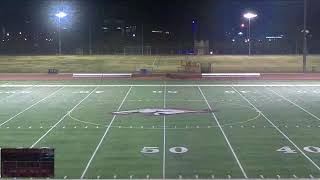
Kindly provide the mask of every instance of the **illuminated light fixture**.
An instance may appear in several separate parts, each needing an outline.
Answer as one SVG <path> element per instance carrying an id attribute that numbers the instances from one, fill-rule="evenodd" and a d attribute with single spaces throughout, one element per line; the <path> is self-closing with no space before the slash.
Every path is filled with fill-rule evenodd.
<path id="1" fill-rule="evenodd" d="M 67 16 L 68 15 L 64 12 L 60 11 L 60 12 L 55 15 L 55 16 L 59 18 L 63 18 Z"/>
<path id="2" fill-rule="evenodd" d="M 249 13 L 246 13 L 242 16 L 247 19 L 252 19 L 257 17 L 258 15 L 254 13 L 248 12 Z"/>
<path id="3" fill-rule="evenodd" d="M 152 33 L 163 33 L 163 31 L 157 30 L 152 30 Z"/>

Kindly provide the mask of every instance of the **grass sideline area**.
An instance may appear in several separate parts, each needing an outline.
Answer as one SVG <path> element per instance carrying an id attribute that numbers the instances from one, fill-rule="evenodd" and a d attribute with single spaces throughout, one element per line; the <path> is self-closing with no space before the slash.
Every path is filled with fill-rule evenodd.
<path id="1" fill-rule="evenodd" d="M 65 179 L 87 178 L 93 179 L 213 179 L 266 178 L 320 178 L 320 137 L 318 136 L 320 127 L 320 84 L 316 81 L 307 83 L 302 81 L 290 82 L 275 81 L 255 82 L 221 82 L 209 84 L 209 82 L 175 81 L 138 81 L 134 84 L 130 81 L 76 81 L 76 85 L 70 82 L 20 81 L 15 82 L 3 81 L 0 85 L 0 147 L 53 147 L 56 152 L 56 178 Z M 206 110 L 211 109 L 216 111 L 169 115 L 141 114 L 115 115 L 111 112 L 151 108 L 162 109 Z"/>
<path id="2" fill-rule="evenodd" d="M 151 69 L 155 72 L 176 72 L 181 68 L 180 63 L 181 60 L 190 60 L 205 63 L 213 63 L 215 72 L 302 72 L 302 57 L 300 56 L 260 55 L 248 57 L 249 56 L 165 56 L 142 56 L 100 55 L 95 56 L 0 56 L 0 73 L 47 73 L 48 69 L 54 68 L 59 70 L 62 73 L 69 73 L 80 72 L 84 73 L 105 72 L 133 72 L 142 68 Z M 316 55 L 308 57 L 308 71 L 320 71 L 320 56 Z"/>

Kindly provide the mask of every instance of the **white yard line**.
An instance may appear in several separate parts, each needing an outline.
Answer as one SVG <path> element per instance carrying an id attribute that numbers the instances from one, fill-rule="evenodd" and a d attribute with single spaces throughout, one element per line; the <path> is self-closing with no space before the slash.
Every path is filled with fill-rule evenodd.
<path id="1" fill-rule="evenodd" d="M 224 137 L 234 157 L 238 165 L 242 172 L 243 176 L 247 179 L 248 177 L 244 169 L 235 152 L 229 140 L 220 124 L 220 123 L 214 112 L 212 112 L 212 116 L 213 116 L 216 122 Z M 198 88 L 209 109 L 212 111 L 213 110 L 206 97 L 200 87 L 198 85 Z"/>
<path id="2" fill-rule="evenodd" d="M 169 85 L 159 84 L 139 84 L 133 85 L 127 84 L 123 84 L 97 85 L 91 85 L 77 84 L 79 85 L 61 84 L 51 85 L 49 84 L 44 84 L 40 85 L 0 85 L 0 89 L 2 87 L 33 87 L 31 86 L 38 87 L 64 87 L 62 86 L 69 87 L 165 87 L 163 86 L 172 87 L 222 87 L 320 87 L 320 84 L 173 84 Z"/>
<path id="3" fill-rule="evenodd" d="M 93 90 L 85 97 L 77 104 L 69 111 L 55 124 L 44 134 L 34 143 L 32 144 L 30 148 L 34 148 L 37 144 L 51 132 L 54 128 L 68 116 L 70 112 L 71 112 L 75 109 L 84 101 L 93 93 L 95 92 L 98 87 L 97 87 Z"/>
<path id="4" fill-rule="evenodd" d="M 165 179 L 166 177 L 166 170 L 165 172 L 166 168 L 166 117 L 167 116 L 163 115 L 163 168 L 162 166 L 163 172 L 162 171 L 163 175 L 163 177 L 161 178 Z M 163 106 L 165 110 L 166 107 L 166 86 L 164 86 L 164 95 L 163 99 L 164 103 Z"/>
<path id="5" fill-rule="evenodd" d="M 114 115 L 112 119 L 104 133 L 101 139 L 100 140 L 100 141 L 96 147 L 85 168 L 81 175 L 80 179 L 83 179 L 93 160 L 96 154 L 105 138 L 105 137 L 108 133 L 114 121 L 117 116 L 118 115 Z M 128 96 L 131 91 L 132 87 L 130 87 L 121 103 L 117 110 L 118 111 L 120 111 L 124 103 Z"/>
<path id="6" fill-rule="evenodd" d="M 49 98 L 54 95 L 58 92 L 64 88 L 63 86 L 62 88 L 60 88 L 47 96 L 44 98 L 35 103 L 23 110 L 11 117 L 7 120 L 1 123 L 0 126 L 1 127 L 13 119 L 27 111 L 33 107 Z"/>
<path id="7" fill-rule="evenodd" d="M 296 103 L 285 97 L 271 89 L 267 89 L 270 91 L 274 94 L 280 97 L 290 103 L 297 107 L 303 111 L 316 119 L 320 121 L 320 118 L 315 115 L 304 108 Z"/>
<path id="8" fill-rule="evenodd" d="M 320 171 L 320 167 L 307 155 L 304 152 L 304 151 L 299 148 L 298 145 L 297 145 L 283 132 L 267 117 L 264 114 L 261 110 L 260 110 L 254 105 L 243 95 L 236 89 L 233 86 L 232 89 L 238 93 L 242 98 L 254 108 L 255 108 L 256 111 L 261 112 L 261 114 L 275 129 L 284 137 L 297 149 L 300 153 Z"/>

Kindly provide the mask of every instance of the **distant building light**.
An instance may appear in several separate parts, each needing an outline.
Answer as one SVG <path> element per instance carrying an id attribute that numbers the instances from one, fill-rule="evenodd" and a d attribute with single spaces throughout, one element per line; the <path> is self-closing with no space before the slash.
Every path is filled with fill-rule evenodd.
<path id="1" fill-rule="evenodd" d="M 157 30 L 152 30 L 152 33 L 163 33 L 163 31 Z"/>
<path id="2" fill-rule="evenodd" d="M 19 35 L 23 34 L 21 33 L 23 32 L 19 32 Z"/>
<path id="3" fill-rule="evenodd" d="M 241 35 L 239 36 L 243 35 L 243 32 L 239 32 L 238 35 Z"/>
<path id="4" fill-rule="evenodd" d="M 10 33 L 8 33 L 5 35 L 10 36 Z"/>
<path id="5" fill-rule="evenodd" d="M 213 55 L 213 51 L 210 51 L 210 55 Z"/>
<path id="6" fill-rule="evenodd" d="M 235 42 L 235 39 L 232 39 L 232 42 Z"/>
<path id="7" fill-rule="evenodd" d="M 242 23 L 241 26 L 243 29 L 245 26 L 245 24 Z"/>
<path id="8" fill-rule="evenodd" d="M 165 34 L 169 35 L 171 33 L 168 31 L 166 31 Z"/>
<path id="9" fill-rule="evenodd" d="M 108 30 L 110 28 L 106 27 L 101 28 L 104 30 Z"/>
<path id="10" fill-rule="evenodd" d="M 136 34 L 133 34 L 132 37 L 136 37 Z"/>
<path id="11" fill-rule="evenodd" d="M 121 27 L 117 27 L 117 30 L 121 30 L 122 28 Z"/>
<path id="12" fill-rule="evenodd" d="M 282 36 L 267 36 L 266 39 L 282 39 L 284 37 Z"/>
<path id="13" fill-rule="evenodd" d="M 27 41 L 27 38 L 24 38 L 25 41 Z"/>

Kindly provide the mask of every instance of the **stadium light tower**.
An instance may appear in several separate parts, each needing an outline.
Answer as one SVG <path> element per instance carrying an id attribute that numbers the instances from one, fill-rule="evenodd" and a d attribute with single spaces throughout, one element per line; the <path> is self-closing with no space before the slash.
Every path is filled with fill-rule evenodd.
<path id="1" fill-rule="evenodd" d="M 248 30 L 248 36 L 249 52 L 249 57 L 251 54 L 251 19 L 253 19 L 257 17 L 258 15 L 254 13 L 250 12 L 248 12 L 244 14 L 243 17 L 247 19 L 248 19 L 249 23 Z"/>
<path id="2" fill-rule="evenodd" d="M 307 71 L 307 58 L 308 54 L 307 43 L 307 37 L 308 33 L 307 26 L 307 0 L 304 0 L 304 21 L 303 38 L 303 72 L 306 73 Z"/>
<path id="3" fill-rule="evenodd" d="M 61 45 L 61 19 L 67 16 L 67 14 L 65 12 L 61 11 L 59 12 L 54 16 L 58 17 L 58 34 L 59 48 L 59 54 L 60 56 L 62 51 L 61 48 L 62 50 Z"/>

